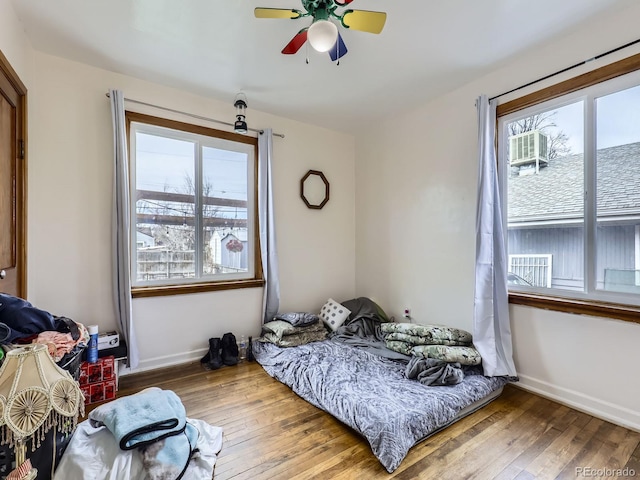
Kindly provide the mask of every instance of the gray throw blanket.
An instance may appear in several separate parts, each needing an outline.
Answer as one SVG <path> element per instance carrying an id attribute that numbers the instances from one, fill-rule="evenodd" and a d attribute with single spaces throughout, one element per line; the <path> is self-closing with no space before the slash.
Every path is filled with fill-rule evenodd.
<path id="1" fill-rule="evenodd" d="M 385 339 L 380 327 L 381 323 L 392 321 L 376 303 L 367 297 L 358 297 L 358 298 L 342 302 L 343 306 L 351 311 L 347 321 L 328 336 L 332 341 L 344 343 L 367 351 L 385 358 L 407 362 L 411 357 L 402 353 L 388 349 L 385 343 Z"/>
<path id="2" fill-rule="evenodd" d="M 379 322 L 392 322 L 393 318 L 390 319 L 379 305 L 378 305 L 372 300 L 366 297 L 360 297 L 342 302 L 340 303 L 351 312 L 345 324 L 348 324 L 353 321 L 363 317 L 370 318 Z"/>
<path id="3" fill-rule="evenodd" d="M 332 341 L 340 342 L 369 351 L 371 353 L 394 360 L 408 361 L 411 357 L 402 353 L 388 349 L 385 343 L 384 338 L 380 330 L 380 323 L 372 318 L 360 317 L 347 325 L 343 325 L 330 335 Z"/>
<path id="4" fill-rule="evenodd" d="M 460 383 L 464 378 L 464 374 L 460 363 L 450 363 L 440 360 L 429 358 L 412 357 L 406 367 L 405 372 L 406 377 L 410 379 L 415 379 L 425 385 L 434 385 L 438 386 L 453 385 Z"/>

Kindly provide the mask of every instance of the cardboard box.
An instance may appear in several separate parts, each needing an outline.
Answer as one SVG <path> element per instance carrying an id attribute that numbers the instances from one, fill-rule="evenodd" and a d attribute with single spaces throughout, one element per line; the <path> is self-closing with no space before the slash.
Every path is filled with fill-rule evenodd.
<path id="1" fill-rule="evenodd" d="M 91 384 L 90 383 L 89 388 L 90 394 L 89 403 L 96 403 L 104 400 L 104 387 L 103 382 Z"/>
<path id="2" fill-rule="evenodd" d="M 98 350 L 118 347 L 120 342 L 119 341 L 119 334 L 113 330 L 109 332 L 99 333 L 98 338 Z"/>
<path id="3" fill-rule="evenodd" d="M 106 356 L 108 357 L 99 358 L 97 362 L 93 363 L 85 362 L 81 363 L 79 381 L 80 385 L 89 385 L 115 379 L 116 375 L 115 368 L 115 360 L 113 356 Z"/>
<path id="4" fill-rule="evenodd" d="M 79 376 L 78 381 L 81 386 L 86 385 L 89 383 L 88 374 L 88 368 L 85 368 L 85 364 L 88 365 L 87 362 L 82 362 L 80 366 L 79 372 Z"/>
<path id="5" fill-rule="evenodd" d="M 115 399 L 116 395 L 117 388 L 116 387 L 116 381 L 114 380 L 111 380 L 103 382 L 104 386 L 104 399 L 106 400 L 110 400 Z"/>
<path id="6" fill-rule="evenodd" d="M 116 394 L 115 379 L 107 381 L 91 384 L 81 387 L 82 392 L 85 396 L 85 405 L 111 400 L 115 398 Z"/>
<path id="7" fill-rule="evenodd" d="M 100 357 L 96 363 L 83 362 L 80 367 L 80 374 L 79 378 L 80 388 L 85 398 L 85 405 L 110 400 L 115 398 L 117 389 L 117 376 L 115 368 L 115 360 L 114 356 Z"/>
<path id="8" fill-rule="evenodd" d="M 85 405 L 89 404 L 90 402 L 90 387 L 87 383 L 87 385 L 84 385 L 80 386 L 81 391 L 84 397 L 84 401 Z"/>

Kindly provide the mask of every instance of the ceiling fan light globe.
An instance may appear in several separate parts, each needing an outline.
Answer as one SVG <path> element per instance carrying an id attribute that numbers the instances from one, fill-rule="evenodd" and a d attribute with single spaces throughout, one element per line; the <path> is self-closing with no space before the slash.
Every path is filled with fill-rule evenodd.
<path id="1" fill-rule="evenodd" d="M 335 24 L 327 20 L 318 20 L 309 27 L 307 37 L 310 44 L 317 52 L 328 52 L 335 44 L 338 37 L 338 30 Z"/>

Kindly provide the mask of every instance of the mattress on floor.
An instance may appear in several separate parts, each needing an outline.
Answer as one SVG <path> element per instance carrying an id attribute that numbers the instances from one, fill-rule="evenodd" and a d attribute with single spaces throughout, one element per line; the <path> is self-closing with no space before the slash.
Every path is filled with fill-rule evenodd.
<path id="1" fill-rule="evenodd" d="M 294 347 L 282 348 L 270 343 L 255 342 L 253 347 L 256 359 L 269 375 L 290 387 L 293 391 L 308 402 L 332 415 L 361 434 L 368 442 L 373 453 L 390 474 L 398 467 L 412 446 L 486 404 L 497 397 L 508 380 L 502 377 L 485 377 L 480 367 L 465 367 L 465 378 L 460 384 L 449 386 L 427 386 L 404 376 L 406 361 L 388 359 L 351 345 L 329 339 Z"/>

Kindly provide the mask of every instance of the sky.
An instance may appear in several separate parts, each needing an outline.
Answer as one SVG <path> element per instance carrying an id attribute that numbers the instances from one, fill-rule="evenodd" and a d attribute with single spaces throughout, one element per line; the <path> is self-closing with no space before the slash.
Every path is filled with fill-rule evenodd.
<path id="1" fill-rule="evenodd" d="M 640 86 L 627 89 L 600 97 L 596 101 L 596 110 L 597 120 L 596 125 L 597 145 L 598 149 L 638 142 L 640 141 Z M 557 128 L 548 131 L 562 131 L 569 136 L 569 145 L 573 153 L 577 154 L 582 153 L 584 148 L 583 127 L 583 101 L 578 102 L 556 109 L 555 121 Z"/>
<path id="2" fill-rule="evenodd" d="M 143 189 L 163 191 L 168 187 L 168 191 L 185 193 L 187 177 L 194 179 L 194 150 L 192 142 L 165 138 L 153 135 L 138 133 L 136 137 L 136 149 L 137 153 L 136 166 L 136 185 L 138 189 Z M 247 154 L 235 152 L 219 148 L 203 147 L 203 167 L 204 183 L 212 185 L 213 190 L 209 196 L 234 199 L 247 199 Z"/>
<path id="3" fill-rule="evenodd" d="M 195 176 L 195 144 L 191 141 L 138 132 L 135 137 L 136 159 L 136 189 L 141 190 L 148 190 L 175 193 L 193 193 L 193 189 L 189 187 Z M 232 151 L 224 148 L 226 140 L 221 140 L 219 149 L 211 146 L 203 146 L 203 185 L 211 185 L 207 196 L 237 200 L 248 200 L 247 183 L 248 153 Z M 177 203 L 167 206 L 165 202 L 147 200 L 144 204 L 144 209 L 165 207 L 178 214 L 190 215 L 191 210 L 188 205 Z M 214 215 L 232 218 L 246 218 L 247 214 L 246 208 L 227 206 L 216 206 Z"/>

